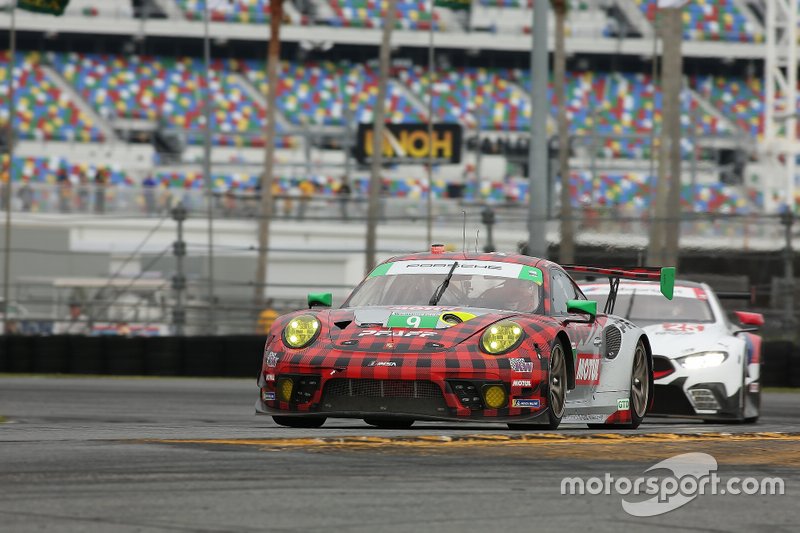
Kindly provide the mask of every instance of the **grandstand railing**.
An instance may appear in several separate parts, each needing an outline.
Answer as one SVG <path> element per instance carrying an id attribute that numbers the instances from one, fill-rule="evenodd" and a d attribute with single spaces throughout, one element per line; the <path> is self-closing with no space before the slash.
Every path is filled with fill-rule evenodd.
<path id="1" fill-rule="evenodd" d="M 16 183 L 13 190 L 12 211 L 29 213 L 127 217 L 157 217 L 168 216 L 172 208 L 181 202 L 193 218 L 207 217 L 207 195 L 203 188 L 186 189 L 165 187 L 75 185 L 69 184 Z M 708 242 L 708 246 L 720 245 L 753 248 L 778 249 L 782 247 L 782 228 L 776 215 L 726 213 L 710 208 L 704 212 L 693 212 L 685 205 L 683 211 L 675 215 L 681 223 L 681 236 L 702 239 L 729 238 L 729 243 Z M 611 244 L 617 239 L 632 236 L 647 237 L 652 219 L 652 210 L 625 203 L 577 200 L 573 209 L 579 237 L 600 236 Z M 273 217 L 278 220 L 311 221 L 338 221 L 354 224 L 365 224 L 368 198 L 360 193 L 345 197 L 328 194 L 304 195 L 291 191 L 274 195 L 273 201 Z M 497 226 L 521 231 L 527 227 L 527 196 L 522 196 L 498 201 L 457 198 L 435 198 L 431 215 L 437 226 L 461 226 L 465 212 L 470 227 L 481 224 L 481 213 L 487 206 L 495 210 Z M 213 193 L 212 214 L 217 219 L 254 220 L 261 216 L 260 196 L 254 191 L 230 189 Z M 396 197 L 381 195 L 379 199 L 379 224 L 423 224 L 428 215 L 425 197 Z M 550 223 L 557 223 L 559 209 L 556 202 L 551 202 Z M 3 187 L 0 193 L 3 198 L 7 190 Z"/>

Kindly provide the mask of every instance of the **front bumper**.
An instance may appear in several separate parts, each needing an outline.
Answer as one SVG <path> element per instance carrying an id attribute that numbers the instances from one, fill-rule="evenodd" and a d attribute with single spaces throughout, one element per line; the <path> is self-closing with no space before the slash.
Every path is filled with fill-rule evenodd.
<path id="1" fill-rule="evenodd" d="M 336 369 L 305 367 L 286 365 L 266 368 L 260 373 L 258 381 L 260 392 L 255 408 L 258 414 L 286 416 L 322 416 L 336 418 L 411 418 L 417 420 L 453 421 L 516 422 L 536 423 L 541 419 L 546 420 L 547 405 L 546 370 L 539 365 L 524 375 L 511 369 L 479 370 L 450 369 L 445 366 L 434 368 L 415 368 L 413 372 L 406 368 L 378 369 L 365 370 L 363 366 Z M 486 387 L 502 386 L 507 400 L 503 407 L 495 409 L 489 408 L 484 395 Z M 290 401 L 281 401 L 278 389 L 283 379 L 292 379 L 293 387 Z"/>
<path id="2" fill-rule="evenodd" d="M 731 396 L 726 396 L 724 384 L 720 383 L 695 383 L 691 387 L 687 387 L 685 378 L 680 378 L 667 385 L 655 383 L 655 388 L 653 405 L 648 414 L 654 416 L 668 416 L 692 418 L 697 418 L 707 420 L 734 420 L 740 418 L 740 399 L 738 391 Z"/>
<path id="3" fill-rule="evenodd" d="M 648 413 L 655 416 L 670 416 L 696 418 L 710 420 L 714 419 L 725 420 L 738 419 L 741 414 L 740 397 L 743 370 L 741 356 L 733 353 L 721 364 L 715 367 L 696 369 L 688 369 L 681 366 L 679 362 L 672 358 L 654 355 L 654 370 L 655 378 L 654 402 L 652 408 Z"/>

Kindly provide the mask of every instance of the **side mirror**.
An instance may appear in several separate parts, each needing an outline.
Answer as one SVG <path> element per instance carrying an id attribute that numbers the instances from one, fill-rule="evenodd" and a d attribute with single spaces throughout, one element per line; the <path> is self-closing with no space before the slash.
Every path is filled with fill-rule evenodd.
<path id="1" fill-rule="evenodd" d="M 762 313 L 756 313 L 740 311 L 735 311 L 735 314 L 739 320 L 741 324 L 755 326 L 764 326 L 764 319 Z"/>
<path id="2" fill-rule="evenodd" d="M 308 293 L 307 300 L 309 308 L 312 308 L 316 306 L 325 307 L 331 307 L 332 303 L 332 293 Z"/>
<path id="3" fill-rule="evenodd" d="M 589 322 L 593 322 L 595 320 L 597 312 L 597 302 L 593 300 L 567 300 L 567 312 L 573 314 L 578 314 L 589 315 Z"/>
<path id="4" fill-rule="evenodd" d="M 759 327 L 764 325 L 764 319 L 762 314 L 742 311 L 734 311 L 741 324 L 751 327 L 747 327 L 739 328 L 733 332 L 734 335 L 739 333 L 748 332 L 757 332 Z"/>

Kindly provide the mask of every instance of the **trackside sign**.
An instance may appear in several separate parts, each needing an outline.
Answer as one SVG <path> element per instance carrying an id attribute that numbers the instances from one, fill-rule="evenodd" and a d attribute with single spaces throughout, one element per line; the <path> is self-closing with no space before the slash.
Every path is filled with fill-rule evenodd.
<path id="1" fill-rule="evenodd" d="M 25 10 L 56 15 L 62 15 L 70 0 L 17 0 L 17 7 Z"/>
<path id="2" fill-rule="evenodd" d="M 428 124 L 422 123 L 411 123 L 409 124 L 386 124 L 384 128 L 383 157 L 386 163 L 393 164 L 417 164 L 426 163 L 431 149 L 434 163 L 441 164 L 458 164 L 461 160 L 462 136 L 462 127 L 458 124 L 451 123 L 433 124 L 433 135 L 429 137 Z M 362 164 L 370 161 L 373 151 L 373 125 L 361 123 L 358 128 L 355 158 Z"/>

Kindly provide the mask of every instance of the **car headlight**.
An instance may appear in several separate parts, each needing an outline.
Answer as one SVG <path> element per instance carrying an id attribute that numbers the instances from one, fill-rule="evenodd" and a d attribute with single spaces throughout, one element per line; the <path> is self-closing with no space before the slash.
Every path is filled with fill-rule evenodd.
<path id="1" fill-rule="evenodd" d="M 714 367 L 721 365 L 727 357 L 727 353 L 720 351 L 711 351 L 707 352 L 700 352 L 679 358 L 678 361 L 684 368 L 691 369 L 698 369 Z"/>
<path id="2" fill-rule="evenodd" d="M 283 333 L 283 341 L 287 346 L 297 349 L 302 348 L 312 343 L 316 338 L 319 332 L 320 326 L 319 322 L 313 315 L 303 315 L 292 318 L 285 327 Z"/>
<path id="3" fill-rule="evenodd" d="M 522 338 L 523 331 L 520 325 L 515 322 L 508 320 L 504 320 L 488 327 L 483 334 L 481 340 L 481 346 L 484 351 L 490 354 L 497 355 L 508 351 L 516 347 Z"/>

